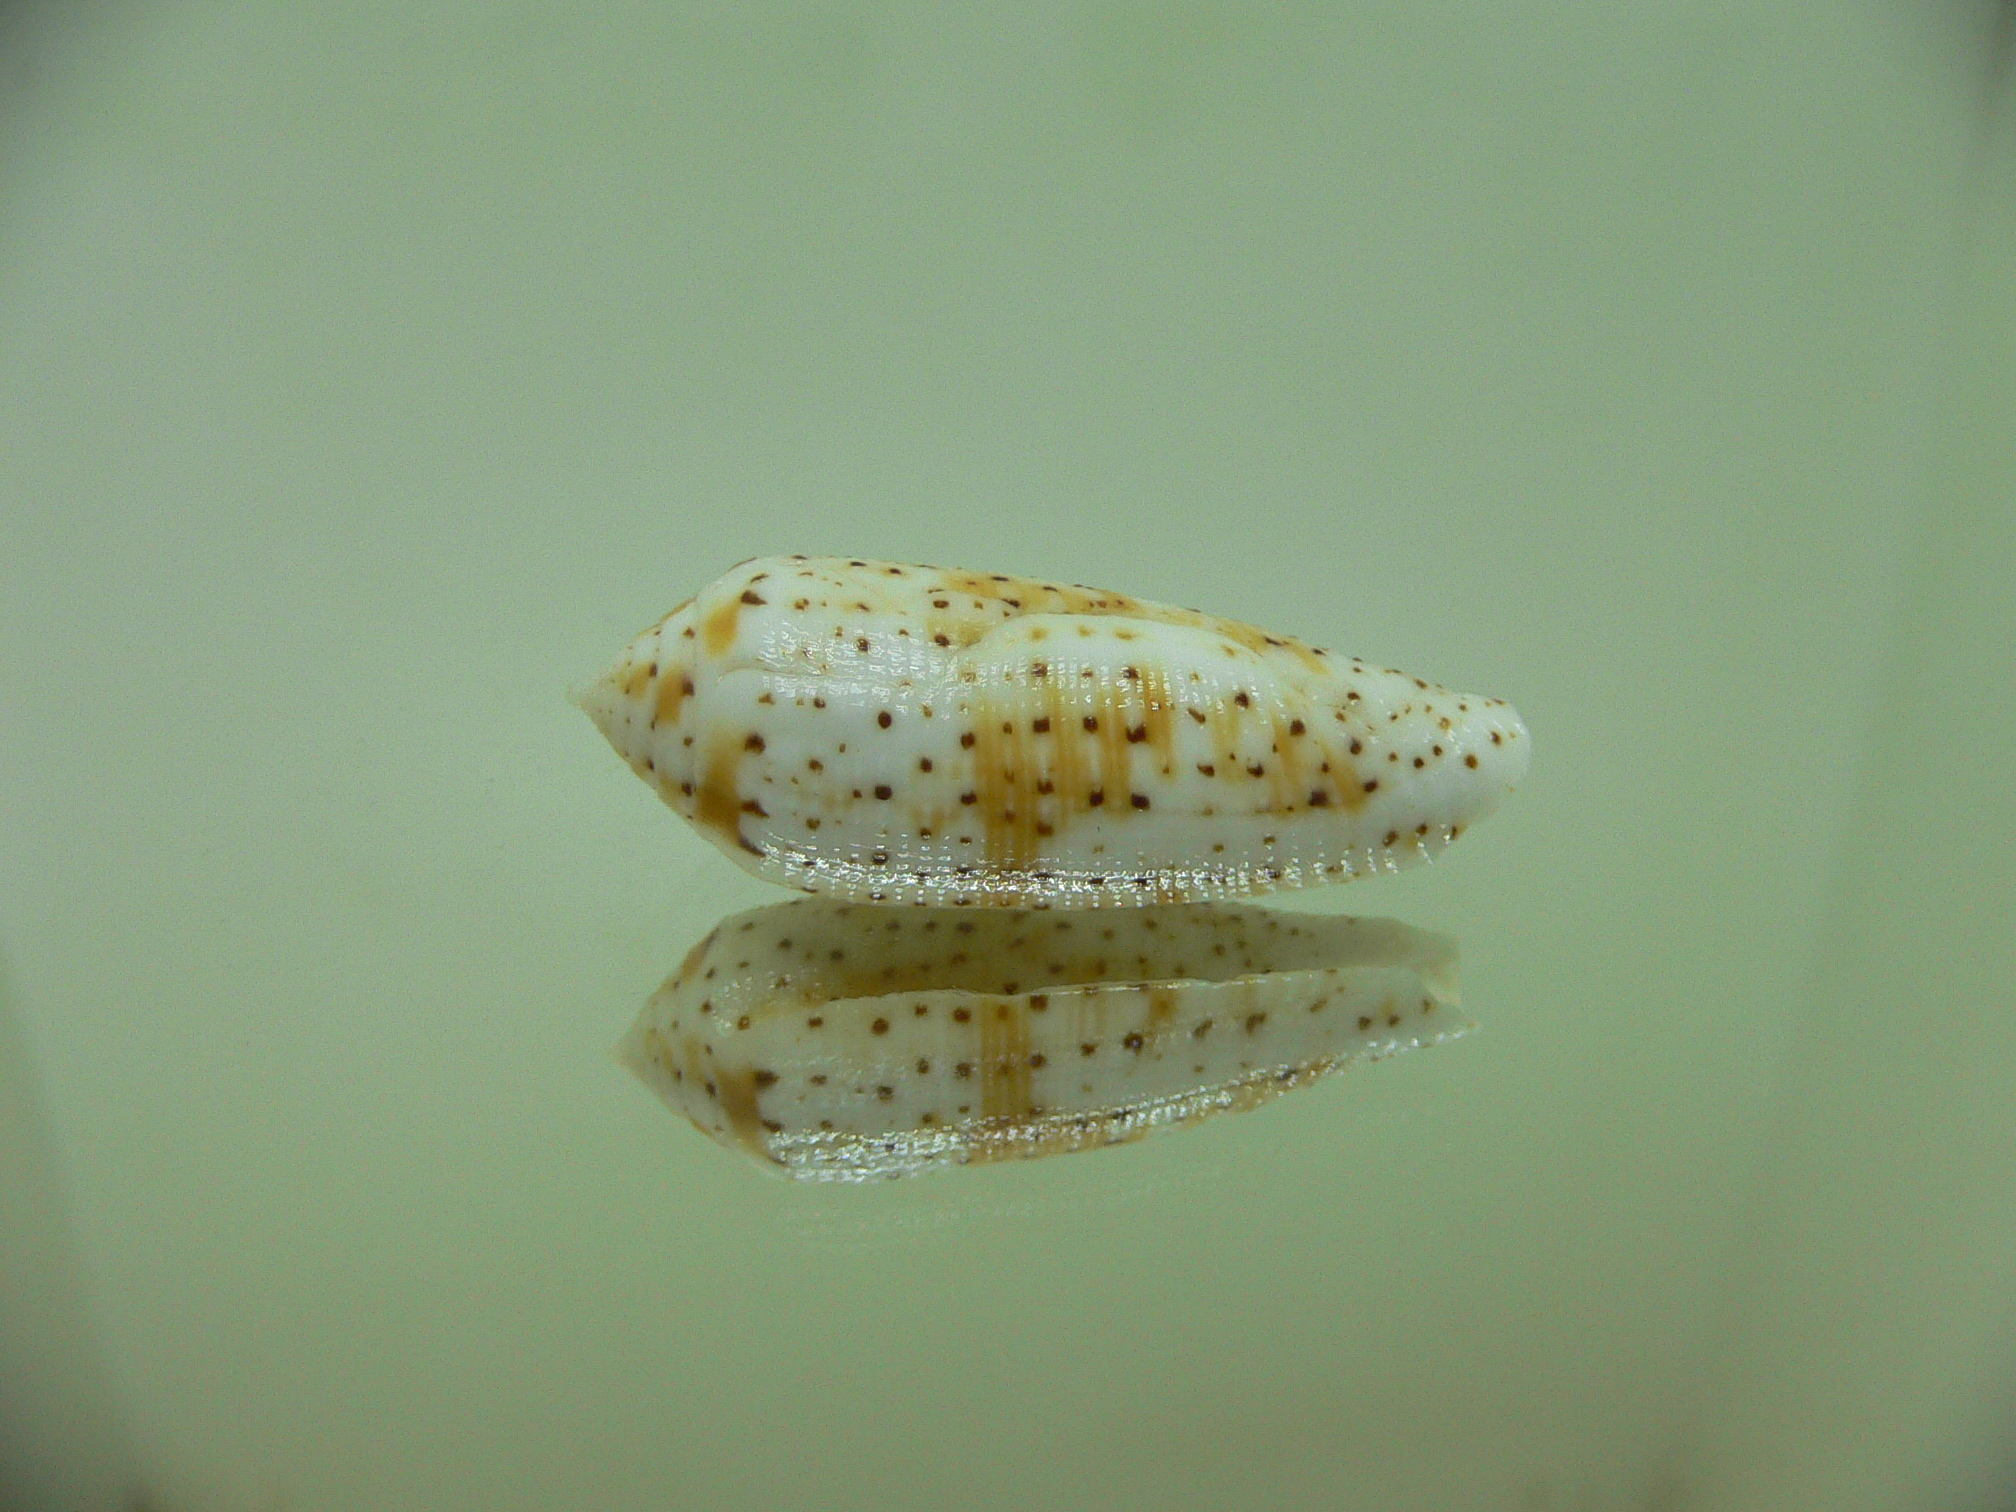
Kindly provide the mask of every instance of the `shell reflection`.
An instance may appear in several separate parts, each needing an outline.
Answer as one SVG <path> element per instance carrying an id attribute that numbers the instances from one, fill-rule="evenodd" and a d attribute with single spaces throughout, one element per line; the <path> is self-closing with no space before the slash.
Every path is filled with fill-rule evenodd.
<path id="1" fill-rule="evenodd" d="M 705 1133 L 798 1178 L 851 1181 L 906 1175 L 948 1165 L 1061 1153 L 1111 1144 L 1259 1104 L 1348 1065 L 1455 1038 L 1472 1027 L 1457 1011 L 1456 942 L 1393 921 L 1289 914 L 1245 905 L 1203 904 L 1086 914 L 1039 910 L 878 909 L 811 898 L 736 915 L 717 926 L 648 1003 L 619 1051 L 626 1064 Z"/>

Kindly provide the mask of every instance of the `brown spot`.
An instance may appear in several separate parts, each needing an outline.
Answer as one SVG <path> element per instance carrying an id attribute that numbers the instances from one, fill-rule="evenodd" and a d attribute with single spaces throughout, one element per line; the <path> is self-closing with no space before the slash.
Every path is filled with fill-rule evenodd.
<path id="1" fill-rule="evenodd" d="M 752 590 L 745 590 L 740 597 L 740 602 L 745 605 L 756 606 L 764 605 L 766 601 Z"/>
<path id="2" fill-rule="evenodd" d="M 931 758 L 922 756 L 919 760 L 919 770 L 925 772 L 929 772 L 933 770 L 933 763 Z"/>
<path id="3" fill-rule="evenodd" d="M 1096 732 L 1100 726 L 1096 715 L 1085 715 L 1082 722 L 1083 728 L 1088 732 Z"/>
<path id="4" fill-rule="evenodd" d="M 1122 1043 L 1125 1048 L 1136 1053 L 1142 1050 L 1145 1043 L 1143 1036 L 1137 1032 L 1131 1032 L 1123 1038 Z"/>
<path id="5" fill-rule="evenodd" d="M 766 749 L 766 743 L 761 734 L 751 732 L 744 740 L 744 749 L 752 752 L 761 753 Z"/>
<path id="6" fill-rule="evenodd" d="M 953 1008 L 952 1017 L 957 1022 L 964 1023 L 970 1021 L 971 1015 L 970 1009 L 962 1006 Z"/>
<path id="7" fill-rule="evenodd" d="M 970 730 L 962 733 L 960 740 L 961 747 L 971 749 L 976 743 L 976 734 Z"/>
<path id="8" fill-rule="evenodd" d="M 676 679 L 667 677 L 659 683 L 654 710 L 654 722 L 671 722 L 677 719 L 685 698 L 693 694 L 694 686 L 690 676 L 683 674 Z"/>
<path id="9" fill-rule="evenodd" d="M 893 722 L 892 714 L 887 710 L 879 711 L 878 718 L 878 723 L 880 727 L 886 729 L 890 728 Z"/>
<path id="10" fill-rule="evenodd" d="M 715 1078 L 707 1083 L 709 1093 L 718 1099 L 731 1131 L 739 1143 L 759 1154 L 765 1153 L 760 1135 L 761 1121 L 757 1105 L 755 1077 L 749 1073 L 717 1071 Z"/>
<path id="11" fill-rule="evenodd" d="M 1043 716 L 1032 721 L 1032 731 L 1039 734 L 1049 733 L 1051 726 L 1051 719 L 1047 716 Z"/>
<path id="12" fill-rule="evenodd" d="M 740 831 L 740 815 L 743 810 L 737 792 L 737 776 L 742 750 L 736 745 L 724 742 L 715 747 L 704 765 L 698 790 L 694 822 L 736 842 L 744 850 L 761 856 L 762 850 L 748 841 Z"/>
<path id="13" fill-rule="evenodd" d="M 874 788 L 875 797 L 879 800 L 889 800 L 894 793 L 890 785 L 882 784 Z"/>
<path id="14" fill-rule="evenodd" d="M 1245 1032 L 1252 1036 L 1266 1020 L 1267 1016 L 1266 1012 L 1255 1012 L 1247 1016 L 1244 1022 Z"/>
<path id="15" fill-rule="evenodd" d="M 726 652 L 735 640 L 740 603 L 729 599 L 708 613 L 703 623 L 703 639 L 709 653 L 717 656 Z"/>
<path id="16" fill-rule="evenodd" d="M 1473 753 L 1465 755 L 1465 764 L 1468 768 L 1475 769 L 1478 767 L 1478 757 Z"/>
<path id="17" fill-rule="evenodd" d="M 1379 786 L 1379 779 L 1368 779 L 1362 783 L 1362 790 L 1368 794 L 1377 790 Z"/>

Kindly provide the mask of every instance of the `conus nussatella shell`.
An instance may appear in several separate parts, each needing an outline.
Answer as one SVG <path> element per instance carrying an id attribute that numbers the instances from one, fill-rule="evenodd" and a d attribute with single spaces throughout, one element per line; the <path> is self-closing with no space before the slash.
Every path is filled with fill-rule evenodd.
<path id="1" fill-rule="evenodd" d="M 798 1178 L 857 1181 L 961 1164 L 1090 1149 L 1256 1105 L 1346 1066 L 1457 1037 L 1471 1027 L 1456 1008 L 1456 942 L 1385 920 L 1299 915 L 1237 904 L 1202 904 L 1089 915 L 1049 910 L 880 909 L 809 898 L 736 915 L 715 927 L 646 1006 L 619 1052 L 634 1072 L 709 1136 Z"/>
<path id="2" fill-rule="evenodd" d="M 624 758 L 675 809 L 751 872 L 808 891 L 870 902 L 1068 907 L 1223 899 L 1376 873 L 1430 857 L 1490 810 L 1527 769 L 1529 738 L 1515 711 L 1501 700 L 1460 693 L 1238 623 L 1108 592 L 991 574 L 858 560 L 776 556 L 742 563 L 637 638 L 579 701 Z"/>

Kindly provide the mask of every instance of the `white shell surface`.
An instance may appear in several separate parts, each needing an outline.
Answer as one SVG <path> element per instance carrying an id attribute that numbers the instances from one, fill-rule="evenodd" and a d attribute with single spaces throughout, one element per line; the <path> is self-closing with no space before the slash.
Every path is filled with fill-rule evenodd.
<path id="1" fill-rule="evenodd" d="M 890 910 L 813 899 L 743 913 L 718 925 L 647 1004 L 618 1053 L 638 1076 L 709 1136 L 798 1178 L 852 1181 L 906 1175 L 949 1165 L 1068 1152 L 1120 1142 L 1258 1104 L 1350 1064 L 1457 1037 L 1471 1027 L 1457 1009 L 1456 942 L 1391 921 L 1294 915 L 1245 905 L 1204 904 L 1091 915 L 1044 910 Z"/>
<path id="2" fill-rule="evenodd" d="M 673 807 L 750 871 L 804 890 L 875 902 L 1079 906 L 1221 899 L 1346 879 L 1426 860 L 1490 810 L 1526 771 L 1530 741 L 1516 711 L 1499 699 L 1464 694 L 1249 626 L 1104 591 L 975 572 L 856 560 L 789 557 L 746 561 L 638 637 L 579 700 L 618 752 Z"/>

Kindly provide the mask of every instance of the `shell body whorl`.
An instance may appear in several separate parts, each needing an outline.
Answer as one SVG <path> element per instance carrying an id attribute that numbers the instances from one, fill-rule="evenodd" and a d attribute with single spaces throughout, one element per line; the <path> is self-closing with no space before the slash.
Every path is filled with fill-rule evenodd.
<path id="1" fill-rule="evenodd" d="M 580 701 L 617 750 L 670 805 L 750 871 L 804 890 L 868 902 L 1076 907 L 1224 899 L 1377 873 L 1430 857 L 1488 811 L 1525 772 L 1529 739 L 1514 709 L 1500 700 L 1462 694 L 1235 622 L 1111 593 L 992 574 L 855 560 L 785 556 L 742 563 L 637 638 Z"/>

